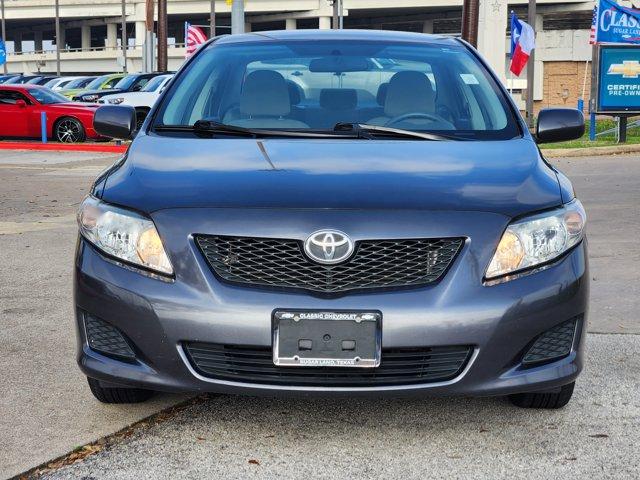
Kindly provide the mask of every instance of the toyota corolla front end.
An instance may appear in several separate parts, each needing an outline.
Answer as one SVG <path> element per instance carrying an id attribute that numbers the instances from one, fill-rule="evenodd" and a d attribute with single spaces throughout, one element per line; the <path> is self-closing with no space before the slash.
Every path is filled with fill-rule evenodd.
<path id="1" fill-rule="evenodd" d="M 162 95 L 124 158 L 99 177 L 78 213 L 80 233 L 75 264 L 75 300 L 80 364 L 96 397 L 105 402 L 142 401 L 154 391 L 171 391 L 303 395 L 509 395 L 517 405 L 554 408 L 567 404 L 581 367 L 588 298 L 585 213 L 567 178 L 543 161 L 535 143 L 572 138 L 583 132 L 582 114 L 568 110 L 541 111 L 536 139 L 529 134 L 503 88 L 472 49 L 458 40 L 413 34 L 343 31 L 339 32 L 282 32 L 226 37 L 211 42 L 186 63 Z M 96 113 L 95 126 L 104 136 L 127 137 L 135 127 L 135 113 L 126 106 L 104 106 Z"/>

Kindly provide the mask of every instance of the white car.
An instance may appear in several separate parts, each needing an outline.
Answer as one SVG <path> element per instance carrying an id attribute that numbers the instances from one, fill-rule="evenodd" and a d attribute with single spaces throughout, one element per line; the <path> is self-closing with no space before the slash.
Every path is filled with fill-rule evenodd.
<path id="1" fill-rule="evenodd" d="M 137 128 L 140 128 L 146 116 L 165 86 L 172 77 L 172 74 L 160 75 L 149 80 L 142 90 L 134 92 L 123 92 L 105 96 L 99 99 L 98 103 L 102 104 L 121 105 L 132 105 L 136 110 L 137 124 Z"/>
<path id="2" fill-rule="evenodd" d="M 54 78 L 43 85 L 49 88 L 52 90 L 56 91 L 60 90 L 64 88 L 71 82 L 75 80 L 81 79 L 87 77 L 79 76 L 67 76 L 61 77 Z"/>

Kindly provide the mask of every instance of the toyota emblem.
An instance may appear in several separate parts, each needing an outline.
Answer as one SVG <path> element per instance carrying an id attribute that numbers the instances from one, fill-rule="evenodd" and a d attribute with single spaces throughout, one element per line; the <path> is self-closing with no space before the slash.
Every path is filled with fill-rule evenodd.
<path id="1" fill-rule="evenodd" d="M 313 260 L 319 263 L 326 264 L 336 264 L 347 260 L 352 254 L 354 249 L 354 245 L 352 241 L 345 233 L 334 230 L 321 230 L 311 234 L 306 240 L 304 245 L 305 253 Z"/>

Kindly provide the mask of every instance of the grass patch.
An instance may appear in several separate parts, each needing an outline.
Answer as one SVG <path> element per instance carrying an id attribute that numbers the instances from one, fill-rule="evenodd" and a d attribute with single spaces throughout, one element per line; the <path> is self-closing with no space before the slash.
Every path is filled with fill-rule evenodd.
<path id="1" fill-rule="evenodd" d="M 594 142 L 589 140 L 589 120 L 586 124 L 585 135 L 579 139 L 566 142 L 547 144 L 543 145 L 545 149 L 587 148 L 619 145 L 616 140 L 616 136 L 615 132 L 606 135 L 598 136 Z M 640 127 L 635 127 L 627 130 L 627 140 L 626 144 L 640 144 Z M 605 119 L 603 120 L 598 120 L 596 124 L 596 133 L 605 131 L 615 127 L 617 123 L 611 119 Z M 628 120 L 630 123 L 639 118 L 635 117 Z"/>

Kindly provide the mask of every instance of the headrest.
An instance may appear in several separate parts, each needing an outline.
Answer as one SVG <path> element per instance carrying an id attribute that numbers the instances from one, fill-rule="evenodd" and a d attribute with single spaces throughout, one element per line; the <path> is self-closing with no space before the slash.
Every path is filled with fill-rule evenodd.
<path id="1" fill-rule="evenodd" d="M 425 74 L 415 71 L 404 71 L 394 74 L 390 80 L 386 95 L 385 104 L 385 116 L 394 117 L 414 112 L 429 113 L 435 112 L 435 93 L 429 79 Z"/>
<path id="2" fill-rule="evenodd" d="M 247 116 L 270 116 L 274 117 L 285 116 L 290 113 L 290 102 L 289 91 L 285 79 L 280 73 L 269 70 L 257 70 L 247 75 L 245 79 L 240 98 L 240 113 Z"/>
<path id="3" fill-rule="evenodd" d="M 357 104 L 357 93 L 355 89 L 325 88 L 320 91 L 320 96 L 319 100 L 321 108 L 332 110 L 352 110 L 356 108 Z"/>
<path id="4" fill-rule="evenodd" d="M 389 81 L 384 83 L 380 84 L 376 97 L 376 101 L 380 106 L 384 106 L 389 85 Z"/>
<path id="5" fill-rule="evenodd" d="M 289 92 L 290 102 L 291 105 L 298 105 L 302 100 L 304 96 L 304 92 L 300 86 L 291 80 L 286 81 Z"/>

